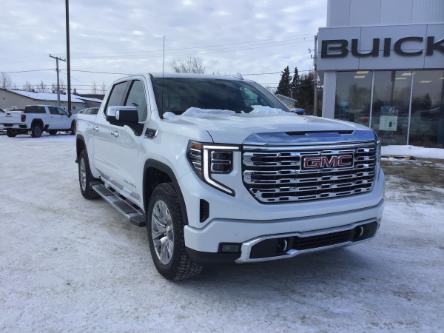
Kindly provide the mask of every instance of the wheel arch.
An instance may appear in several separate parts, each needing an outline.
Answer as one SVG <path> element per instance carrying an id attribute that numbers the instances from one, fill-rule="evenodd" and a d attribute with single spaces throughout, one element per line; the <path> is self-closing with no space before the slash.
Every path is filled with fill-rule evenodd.
<path id="1" fill-rule="evenodd" d="M 31 127 L 35 125 L 36 124 L 40 124 L 42 127 L 43 130 L 45 127 L 43 120 L 39 118 L 34 118 L 36 119 L 33 119 L 31 123 Z"/>
<path id="2" fill-rule="evenodd" d="M 76 138 L 76 162 L 78 162 L 78 159 L 80 154 L 83 149 L 88 153 L 87 151 L 86 144 L 84 137 L 81 135 L 77 135 Z"/>
<path id="3" fill-rule="evenodd" d="M 152 193 L 154 189 L 158 184 L 166 182 L 170 182 L 173 186 L 177 193 L 179 198 L 182 216 L 184 220 L 184 224 L 188 225 L 188 217 L 185 203 L 182 192 L 176 177 L 172 169 L 166 164 L 156 160 L 152 159 L 148 159 L 144 164 L 143 181 L 143 201 L 145 212 L 147 211 L 148 204 Z"/>

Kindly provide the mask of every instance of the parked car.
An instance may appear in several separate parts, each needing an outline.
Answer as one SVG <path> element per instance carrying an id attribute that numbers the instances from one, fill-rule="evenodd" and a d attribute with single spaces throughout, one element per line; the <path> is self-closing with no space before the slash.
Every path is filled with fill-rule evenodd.
<path id="1" fill-rule="evenodd" d="M 14 137 L 18 134 L 26 134 L 31 133 L 31 137 L 40 137 L 44 131 L 48 132 L 51 135 L 55 135 L 59 131 L 67 131 L 73 134 L 75 130 L 73 127 L 74 123 L 70 113 L 59 107 L 48 105 L 33 105 L 29 106 L 26 106 L 23 111 L 8 111 L 3 114 L 0 114 L 0 129 L 5 129 L 8 137 Z"/>
<path id="2" fill-rule="evenodd" d="M 73 122 L 72 127 L 72 128 L 75 133 L 76 129 L 76 125 L 79 115 L 94 116 L 98 113 L 99 108 L 97 107 L 93 107 L 89 108 L 86 108 L 81 110 L 75 114 L 72 115 Z"/>
<path id="3" fill-rule="evenodd" d="M 311 116 L 301 116 L 292 112 L 272 94 L 256 83 L 235 78 L 195 75 L 149 75 L 124 77 L 114 83 L 96 117 L 78 118 L 76 144 L 80 191 L 86 199 L 103 198 L 136 225 L 147 227 L 151 256 L 157 270 L 167 279 L 178 280 L 189 278 L 199 273 L 204 264 L 224 262 L 246 263 L 290 258 L 300 254 L 360 243 L 374 236 L 380 225 L 383 210 L 384 174 L 380 166 L 380 143 L 374 131 L 361 125 Z"/>

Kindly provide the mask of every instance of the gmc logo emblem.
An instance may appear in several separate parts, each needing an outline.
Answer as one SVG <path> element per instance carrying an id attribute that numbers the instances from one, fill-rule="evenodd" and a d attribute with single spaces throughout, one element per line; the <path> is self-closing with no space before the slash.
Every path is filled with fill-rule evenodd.
<path id="1" fill-rule="evenodd" d="M 309 156 L 302 156 L 302 169 L 305 170 L 323 169 L 338 168 L 348 168 L 353 166 L 353 154 L 345 154 L 341 155 L 331 155 Z"/>

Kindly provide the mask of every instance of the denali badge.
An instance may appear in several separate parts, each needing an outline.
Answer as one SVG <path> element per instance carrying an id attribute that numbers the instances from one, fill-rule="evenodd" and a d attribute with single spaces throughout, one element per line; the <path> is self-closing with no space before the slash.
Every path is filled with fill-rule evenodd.
<path id="1" fill-rule="evenodd" d="M 345 154 L 341 155 L 331 155 L 309 156 L 302 156 L 302 170 L 326 169 L 337 168 L 348 168 L 353 166 L 353 154 Z"/>

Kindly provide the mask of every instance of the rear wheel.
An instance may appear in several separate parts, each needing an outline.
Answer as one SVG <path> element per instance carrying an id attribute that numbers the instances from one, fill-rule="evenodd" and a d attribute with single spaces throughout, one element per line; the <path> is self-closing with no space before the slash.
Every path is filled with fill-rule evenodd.
<path id="1" fill-rule="evenodd" d="M 96 193 L 92 187 L 96 179 L 92 176 L 89 165 L 88 157 L 86 151 L 83 149 L 79 155 L 78 162 L 78 174 L 79 182 L 81 193 L 86 199 L 90 200 L 94 200 L 99 198 L 100 196 Z"/>
<path id="2" fill-rule="evenodd" d="M 17 134 L 17 132 L 13 130 L 9 129 L 7 129 L 6 133 L 8 137 L 15 137 Z"/>
<path id="3" fill-rule="evenodd" d="M 146 214 L 149 243 L 151 255 L 156 268 L 161 275 L 168 279 L 177 281 L 187 279 L 198 275 L 202 270 L 202 266 L 192 261 L 189 257 L 186 251 L 183 232 L 184 228 L 183 218 L 178 195 L 173 186 L 169 183 L 164 183 L 157 186 L 154 190 L 151 197 Z"/>
<path id="4" fill-rule="evenodd" d="M 33 123 L 31 127 L 31 136 L 35 138 L 41 137 L 43 130 L 43 128 L 41 124 L 39 123 Z"/>
<path id="5" fill-rule="evenodd" d="M 49 130 L 49 134 L 52 135 L 56 135 L 57 133 L 57 131 L 55 130 Z"/>

